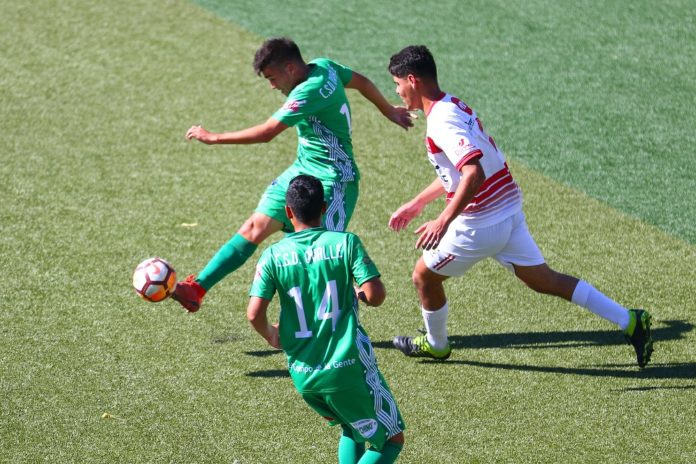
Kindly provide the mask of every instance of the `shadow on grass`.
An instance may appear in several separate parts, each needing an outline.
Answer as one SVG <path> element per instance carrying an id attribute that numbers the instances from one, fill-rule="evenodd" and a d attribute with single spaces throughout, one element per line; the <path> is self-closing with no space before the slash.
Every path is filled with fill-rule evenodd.
<path id="1" fill-rule="evenodd" d="M 631 378 L 640 379 L 696 379 L 696 363 L 673 363 L 649 364 L 645 369 L 638 369 L 635 364 L 617 365 L 602 365 L 582 367 L 570 367 L 538 366 L 514 364 L 494 363 L 462 360 L 432 361 L 425 360 L 421 363 L 437 363 L 441 365 L 449 364 L 454 365 L 465 365 L 490 369 L 515 370 L 529 372 L 554 373 L 602 377 Z M 656 389 L 661 387 L 648 387 Z"/>
<path id="2" fill-rule="evenodd" d="M 245 374 L 247 377 L 264 378 L 284 378 L 289 377 L 289 373 L 287 369 L 271 369 L 267 370 L 264 370 L 249 372 Z"/>
<path id="3" fill-rule="evenodd" d="M 211 339 L 211 343 L 216 344 L 223 344 L 235 342 L 239 341 L 241 338 L 239 335 L 229 332 L 213 336 Z"/>
<path id="4" fill-rule="evenodd" d="M 245 373 L 246 377 L 263 378 L 284 378 L 289 377 L 289 373 L 287 369 L 270 369 L 266 370 L 262 370 Z M 246 355 L 257 357 L 269 357 L 274 355 L 283 353 L 282 350 L 270 349 L 264 349 L 266 350 L 245 351 Z"/>
<path id="5" fill-rule="evenodd" d="M 589 346 L 614 345 L 626 344 L 626 342 L 621 332 L 617 330 L 608 330 L 604 331 L 562 331 L 540 332 L 506 333 L 462 336 L 463 335 L 453 335 L 448 338 L 453 349 L 521 348 L 530 349 L 566 348 Z M 692 323 L 680 320 L 659 321 L 662 327 L 653 327 L 652 332 L 653 338 L 656 344 L 667 341 L 680 340 L 695 327 Z M 372 342 L 375 348 L 394 348 L 391 341 Z"/>
<path id="6" fill-rule="evenodd" d="M 662 386 L 640 387 L 630 387 L 619 389 L 613 389 L 609 391 L 625 393 L 632 392 L 639 392 L 657 390 L 687 390 L 696 389 L 696 385 L 688 385 L 684 386 Z"/>
<path id="7" fill-rule="evenodd" d="M 265 349 L 267 350 L 245 351 L 245 354 L 256 357 L 267 357 L 282 353 L 282 350 L 272 349 Z"/>
<path id="8" fill-rule="evenodd" d="M 453 335 L 449 339 L 453 349 L 515 348 L 530 349 L 563 348 L 590 346 L 627 344 L 620 331 L 610 331 L 583 331 L 507 333 L 465 336 Z M 494 363 L 450 359 L 444 362 L 432 360 L 420 360 L 422 364 L 463 365 L 485 368 L 550 373 L 556 373 L 604 377 L 634 378 L 641 379 L 696 379 L 696 363 L 675 363 L 649 364 L 644 370 L 637 369 L 636 364 L 614 364 L 573 368 Z M 681 339 L 694 328 L 694 324 L 681 320 L 659 321 L 663 327 L 653 328 L 653 336 L 659 351 L 659 343 Z M 289 377 L 288 370 L 271 369 L 252 372 L 245 374 L 250 377 L 274 378 Z M 246 351 L 245 354 L 257 357 L 266 357 L 281 353 L 281 350 L 267 349 L 255 351 Z M 392 341 L 378 341 L 372 343 L 375 348 L 394 349 Z M 670 387 L 645 387 L 646 390 Z M 691 389 L 696 387 L 687 386 L 679 388 Z M 633 390 L 641 391 L 641 387 Z"/>

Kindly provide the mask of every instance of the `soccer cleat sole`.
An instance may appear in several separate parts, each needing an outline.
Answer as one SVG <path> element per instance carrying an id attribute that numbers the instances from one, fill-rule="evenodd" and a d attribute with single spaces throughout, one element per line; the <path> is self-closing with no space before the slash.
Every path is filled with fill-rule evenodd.
<path id="1" fill-rule="evenodd" d="M 643 326 L 643 330 L 648 334 L 648 336 L 643 349 L 642 363 L 638 359 L 640 368 L 644 367 L 651 361 L 651 356 L 654 350 L 653 347 L 653 341 L 651 332 L 652 316 L 648 312 L 644 312 L 641 318 L 641 322 Z"/>

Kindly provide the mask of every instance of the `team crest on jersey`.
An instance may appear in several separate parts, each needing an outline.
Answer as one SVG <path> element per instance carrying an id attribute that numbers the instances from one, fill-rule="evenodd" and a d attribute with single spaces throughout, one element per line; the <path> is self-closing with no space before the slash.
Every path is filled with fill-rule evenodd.
<path id="1" fill-rule="evenodd" d="M 370 438 L 376 433 L 378 428 L 378 424 L 376 420 L 372 419 L 362 419 L 351 423 L 351 426 L 360 433 L 360 435 L 366 439 Z"/>
<path id="2" fill-rule="evenodd" d="M 297 112 L 301 106 L 305 103 L 306 103 L 306 100 L 291 100 L 293 101 L 289 101 L 284 104 L 283 109 L 288 110 L 292 112 Z"/>

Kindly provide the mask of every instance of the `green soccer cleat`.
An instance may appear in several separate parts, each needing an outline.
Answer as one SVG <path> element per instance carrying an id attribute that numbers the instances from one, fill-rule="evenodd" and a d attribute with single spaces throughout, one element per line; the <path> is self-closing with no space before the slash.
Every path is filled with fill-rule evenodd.
<path id="1" fill-rule="evenodd" d="M 393 340 L 394 346 L 406 355 L 412 357 L 427 357 L 438 360 L 446 360 L 451 354 L 451 348 L 448 343 L 446 348 L 438 350 L 432 347 L 428 341 L 426 334 L 414 337 L 404 336 L 396 336 Z"/>
<path id="2" fill-rule="evenodd" d="M 651 334 L 651 316 L 648 311 L 637 309 L 629 309 L 630 320 L 628 328 L 624 332 L 626 339 L 634 347 L 637 357 L 637 363 L 642 368 L 646 366 L 650 360 L 651 355 L 653 351 L 653 340 Z"/>

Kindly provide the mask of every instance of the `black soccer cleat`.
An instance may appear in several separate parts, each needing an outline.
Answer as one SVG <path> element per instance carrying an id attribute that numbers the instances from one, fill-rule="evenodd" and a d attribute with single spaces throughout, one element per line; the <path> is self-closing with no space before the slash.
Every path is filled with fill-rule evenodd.
<path id="1" fill-rule="evenodd" d="M 653 340 L 651 334 L 651 316 L 648 311 L 637 309 L 629 309 L 630 320 L 629 325 L 624 333 L 627 340 L 634 348 L 636 353 L 638 366 L 642 368 L 646 366 L 649 362 L 653 351 Z"/>

